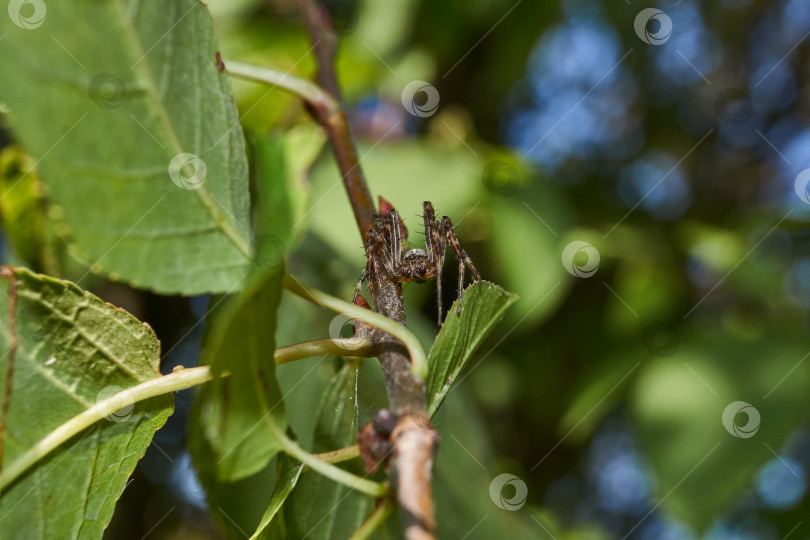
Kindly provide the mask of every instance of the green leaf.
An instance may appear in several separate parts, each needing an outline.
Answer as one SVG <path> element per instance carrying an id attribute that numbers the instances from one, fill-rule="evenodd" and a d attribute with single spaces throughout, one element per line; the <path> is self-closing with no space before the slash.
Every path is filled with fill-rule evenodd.
<path id="1" fill-rule="evenodd" d="M 456 314 L 458 299 L 451 307 L 428 355 L 429 374 L 426 383 L 427 392 L 428 414 L 433 415 L 441 404 L 455 379 L 480 344 L 500 319 L 508 306 L 517 300 L 517 296 L 488 281 L 471 285 L 464 291 L 461 314 Z"/>
<path id="2" fill-rule="evenodd" d="M 252 475 L 262 469 L 282 449 L 281 437 L 287 424 L 283 399 L 276 378 L 274 361 L 276 313 L 280 299 L 283 268 L 272 270 L 260 269 L 252 276 L 242 292 L 231 299 L 212 317 L 201 355 L 201 363 L 210 365 L 215 379 L 200 390 L 199 426 L 209 444 L 216 464 L 216 475 L 220 480 L 232 481 Z M 225 378 L 218 377 L 225 370 L 232 374 Z"/>
<path id="3" fill-rule="evenodd" d="M 284 503 L 296 485 L 304 467 L 303 465 L 285 454 L 280 454 L 278 460 L 278 470 L 275 488 L 271 500 L 267 509 L 264 514 L 258 527 L 251 537 L 251 540 L 270 538 L 273 532 L 281 530 L 283 527 L 279 521 L 273 521 Z M 281 534 L 282 537 L 286 537 L 286 534 Z M 274 527 L 269 526 L 273 523 Z"/>
<path id="4" fill-rule="evenodd" d="M 249 200 L 244 142 L 227 75 L 218 71 L 215 61 L 217 46 L 207 8 L 198 0 L 177 0 L 169 3 L 158 0 L 82 0 L 74 2 L 17 3 L 28 21 L 0 16 L 0 70 L 6 74 L 0 97 L 7 104 L 14 133 L 33 159 L 55 205 L 54 214 L 61 215 L 83 257 L 92 270 L 159 292 L 192 294 L 229 291 L 241 285 L 250 261 Z M 41 5 L 41 21 L 25 10 Z"/>
<path id="5" fill-rule="evenodd" d="M 372 511 L 373 501 L 371 497 L 362 494 L 312 471 L 308 471 L 300 479 L 284 509 L 285 521 L 289 538 L 325 539 L 350 537 Z M 347 363 L 334 375 L 321 400 L 318 412 L 314 440 L 314 452 L 327 452 L 355 444 L 358 430 L 356 395 L 357 367 L 352 363 Z M 365 475 L 362 464 L 356 459 L 339 465 L 343 468 L 361 476 Z"/>
<path id="6" fill-rule="evenodd" d="M 0 388 L 9 402 L 2 438 L 4 447 L 3 464 L 7 468 L 21 455 L 62 424 L 114 393 L 157 377 L 160 348 L 153 330 L 124 311 L 108 304 L 70 283 L 31 273 L 23 269 L 13 269 L 16 285 L 12 288 L 10 279 L 0 277 Z M 112 516 L 116 500 L 122 495 L 128 478 L 157 430 L 172 412 L 172 396 L 162 395 L 110 412 L 109 419 L 98 423 L 48 454 L 5 489 L 0 498 L 0 517 L 2 528 L 20 538 L 99 537 Z M 10 302 L 13 297 L 17 350 L 11 353 Z M 10 396 L 4 394 L 11 376 Z"/>

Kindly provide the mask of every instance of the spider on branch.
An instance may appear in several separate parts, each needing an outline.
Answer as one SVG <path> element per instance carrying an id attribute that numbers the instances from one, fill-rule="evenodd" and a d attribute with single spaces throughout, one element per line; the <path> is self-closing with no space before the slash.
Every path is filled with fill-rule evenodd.
<path id="1" fill-rule="evenodd" d="M 464 281 L 465 265 L 469 267 L 478 282 L 481 283 L 481 277 L 469 257 L 462 248 L 454 232 L 452 223 L 449 217 L 443 216 L 440 221 L 436 220 L 434 209 L 429 201 L 423 202 L 423 213 L 425 244 L 425 249 L 413 249 L 403 252 L 402 242 L 407 238 L 407 230 L 398 213 L 386 200 L 380 198 L 380 215 L 376 215 L 373 226 L 367 232 L 365 241 L 366 265 L 357 284 L 353 300 L 356 304 L 364 280 L 368 282 L 375 309 L 379 310 L 373 291 L 373 283 L 378 282 L 383 271 L 400 283 L 411 281 L 422 283 L 436 276 L 437 282 L 438 325 L 442 325 L 442 271 L 447 245 L 451 247 L 459 263 L 458 300 L 458 312 L 460 315 Z"/>

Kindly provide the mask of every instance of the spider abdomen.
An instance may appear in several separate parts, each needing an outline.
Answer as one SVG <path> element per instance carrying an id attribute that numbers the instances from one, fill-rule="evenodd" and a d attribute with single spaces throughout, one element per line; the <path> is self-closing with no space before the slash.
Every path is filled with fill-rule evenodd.
<path id="1" fill-rule="evenodd" d="M 412 249 L 404 254 L 400 266 L 397 270 L 397 274 L 402 281 L 410 281 L 423 282 L 430 279 L 436 275 L 436 270 L 435 265 L 431 264 L 425 250 L 419 249 Z"/>

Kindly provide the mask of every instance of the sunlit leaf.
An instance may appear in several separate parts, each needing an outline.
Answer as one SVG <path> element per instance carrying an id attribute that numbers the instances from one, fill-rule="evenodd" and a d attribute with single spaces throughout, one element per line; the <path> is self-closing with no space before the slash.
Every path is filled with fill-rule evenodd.
<path id="1" fill-rule="evenodd" d="M 4 420 L 2 464 L 5 468 L 47 435 L 74 416 L 116 393 L 159 376 L 158 367 L 160 348 L 153 330 L 130 315 L 69 283 L 14 269 L 15 288 L 9 278 L 0 278 L 0 387 L 7 388 L 7 378 L 11 376 L 10 395 L 2 391 L 9 404 Z M 167 394 L 133 404 L 122 403 L 122 408 L 48 454 L 4 490 L 0 498 L 0 516 L 3 531 L 12 531 L 16 538 L 101 537 L 129 477 L 156 431 L 172 412 L 173 398 Z M 18 345 L 11 353 L 10 303 L 14 302 L 15 333 Z"/>
<path id="2" fill-rule="evenodd" d="M 489 282 L 473 284 L 464 291 L 461 314 L 456 313 L 458 299 L 453 305 L 447 314 L 443 325 L 428 355 L 429 371 L 426 386 L 428 409 L 429 414 L 434 414 L 441 404 L 455 379 L 481 343 L 501 318 L 506 310 L 518 297 Z"/>
<path id="3" fill-rule="evenodd" d="M 239 287 L 250 261 L 249 202 L 244 142 L 227 75 L 218 71 L 215 59 L 217 48 L 209 15 L 203 3 L 196 0 L 158 1 L 83 0 L 75 2 L 16 2 L 20 17 L 0 17 L 0 70 L 6 74 L 0 96 L 10 110 L 11 125 L 22 146 L 36 160 L 37 169 L 84 260 L 95 271 L 165 293 L 227 292 Z"/>

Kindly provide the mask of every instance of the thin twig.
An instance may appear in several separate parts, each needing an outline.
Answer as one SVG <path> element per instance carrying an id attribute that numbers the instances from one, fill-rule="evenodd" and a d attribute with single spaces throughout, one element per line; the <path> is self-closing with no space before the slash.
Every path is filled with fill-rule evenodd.
<path id="1" fill-rule="evenodd" d="M 296 77 L 285 72 L 266 67 L 253 65 L 235 61 L 228 60 L 225 64 L 227 71 L 232 76 L 247 80 L 264 83 L 288 92 L 304 100 L 310 108 L 318 114 L 328 118 L 334 114 L 340 112 L 340 105 L 332 96 L 319 86 L 307 80 Z"/>
<path id="2" fill-rule="evenodd" d="M 328 355 L 343 356 L 370 357 L 373 353 L 371 338 L 337 338 L 335 339 L 323 339 L 304 342 L 276 349 L 274 355 L 275 364 L 279 365 L 310 357 Z"/>
<path id="3" fill-rule="evenodd" d="M 106 399 L 97 402 L 92 406 L 62 424 L 19 456 L 5 469 L 0 474 L 0 492 L 28 469 L 60 445 L 96 422 L 115 412 L 123 406 L 135 403 L 149 398 L 195 386 L 211 380 L 212 376 L 208 366 L 177 370 L 170 374 L 153 379 L 117 393 Z"/>
<path id="4" fill-rule="evenodd" d="M 281 439 L 284 451 L 304 464 L 313 470 L 327 477 L 352 489 L 365 493 L 374 497 L 380 497 L 386 494 L 388 490 L 386 486 L 381 484 L 358 476 L 322 460 L 300 448 L 295 442 L 281 434 Z"/>
<path id="5" fill-rule="evenodd" d="M 117 393 L 85 410 L 62 424 L 20 455 L 6 468 L 0 472 L 0 492 L 36 463 L 69 439 L 98 421 L 108 416 L 124 406 L 142 401 L 159 395 L 171 393 L 208 382 L 213 379 L 209 365 L 191 368 L 180 368 L 172 373 L 155 378 Z M 276 364 L 280 359 L 288 361 L 291 357 L 305 358 L 307 354 L 312 355 L 331 354 L 323 352 L 337 345 L 326 343 L 334 341 L 327 339 L 293 345 L 275 350 Z M 331 463 L 347 460 L 357 456 L 359 452 L 356 447 L 348 447 L 323 454 L 324 460 L 317 455 L 313 456 L 326 464 L 328 467 L 316 465 L 313 469 L 322 471 L 329 467 Z M 361 489 L 365 488 L 369 494 L 378 494 L 379 488 L 366 483 L 360 482 Z M 339 343 L 363 343 L 364 339 L 351 338 L 334 340 Z M 295 457 L 307 452 L 297 448 Z M 0 269 L 0 276 L 6 277 L 5 269 Z M 231 375 L 225 370 L 221 376 L 226 377 Z M 350 487 L 358 482 L 351 480 Z"/>
<path id="6" fill-rule="evenodd" d="M 355 445 L 323 453 L 314 454 L 314 456 L 323 461 L 329 463 L 337 463 L 353 459 L 359 456 L 360 454 L 358 445 Z"/>
<path id="7" fill-rule="evenodd" d="M 355 533 L 351 536 L 349 540 L 364 540 L 370 537 L 373 532 L 382 524 L 391 512 L 393 506 L 390 500 L 386 499 L 380 504 Z"/>
<path id="8" fill-rule="evenodd" d="M 424 352 L 417 338 L 406 328 L 377 313 L 308 287 L 285 273 L 283 285 L 285 289 L 303 298 L 325 307 L 338 313 L 343 313 L 382 330 L 393 339 L 399 349 L 406 348 L 411 357 L 410 361 L 405 354 L 406 373 L 410 375 L 411 369 L 415 377 L 422 381 L 427 376 L 427 360 Z M 343 355 L 352 356 L 343 351 Z"/>
<path id="9" fill-rule="evenodd" d="M 372 218 L 376 210 L 361 168 L 347 118 L 342 110 L 329 116 L 314 114 L 317 119 L 325 129 L 340 169 L 361 237 L 364 241 L 366 232 L 372 225 Z M 299 4 L 313 43 L 318 66 L 318 79 L 320 86 L 328 92 L 338 104 L 343 103 L 334 68 L 334 60 L 337 49 L 337 37 L 334 32 L 326 9 L 312 0 L 300 0 Z"/>

